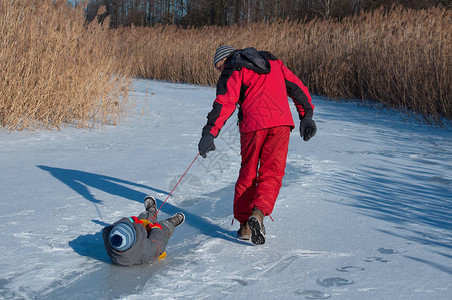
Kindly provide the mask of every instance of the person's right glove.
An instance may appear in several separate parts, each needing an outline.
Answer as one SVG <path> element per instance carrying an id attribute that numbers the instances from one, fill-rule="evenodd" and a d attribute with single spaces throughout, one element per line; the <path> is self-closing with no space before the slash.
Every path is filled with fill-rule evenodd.
<path id="1" fill-rule="evenodd" d="M 206 153 L 208 153 L 210 151 L 214 151 L 216 148 L 214 142 L 214 137 L 213 135 L 209 133 L 204 133 L 206 134 L 203 134 L 198 145 L 198 149 L 200 154 L 203 158 L 206 158 Z"/>
<path id="2" fill-rule="evenodd" d="M 302 140 L 307 141 L 313 137 L 316 133 L 317 129 L 316 125 L 314 121 L 311 117 L 306 117 L 308 118 L 303 118 L 300 122 L 300 136 L 304 139 Z"/>

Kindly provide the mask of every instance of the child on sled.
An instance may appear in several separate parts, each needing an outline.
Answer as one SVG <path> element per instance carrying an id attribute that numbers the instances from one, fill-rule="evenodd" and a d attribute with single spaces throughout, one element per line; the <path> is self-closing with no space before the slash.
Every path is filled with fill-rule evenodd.
<path id="1" fill-rule="evenodd" d="M 113 263 L 126 266 L 141 264 L 151 263 L 166 256 L 165 250 L 169 239 L 174 232 L 174 228 L 182 224 L 185 219 L 185 215 L 180 212 L 169 218 L 157 223 L 157 216 L 156 201 L 153 196 L 147 196 L 144 200 L 146 211 L 141 213 L 138 217 L 123 218 L 111 225 L 104 228 L 103 233 L 104 246 Z"/>

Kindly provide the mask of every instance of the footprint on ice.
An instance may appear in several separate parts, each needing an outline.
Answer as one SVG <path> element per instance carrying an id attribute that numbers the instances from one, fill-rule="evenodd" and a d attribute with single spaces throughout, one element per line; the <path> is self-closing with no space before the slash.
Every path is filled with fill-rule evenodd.
<path id="1" fill-rule="evenodd" d="M 377 251 L 383 254 L 399 254 L 403 252 L 396 251 L 392 249 L 379 248 L 378 250 L 377 248 Z"/>
<path id="2" fill-rule="evenodd" d="M 362 271 L 366 270 L 364 268 L 352 266 L 343 266 L 345 267 L 336 268 L 337 271 L 342 272 L 349 272 Z"/>
<path id="3" fill-rule="evenodd" d="M 234 279 L 231 280 L 235 282 L 236 282 L 242 286 L 248 286 L 249 284 L 250 283 L 245 280 L 237 278 Z"/>
<path id="4" fill-rule="evenodd" d="M 386 259 L 382 257 L 369 257 L 363 261 L 368 262 L 378 261 L 381 262 L 386 263 L 390 261 L 389 259 Z"/>
<path id="5" fill-rule="evenodd" d="M 294 293 L 301 295 L 304 295 L 306 299 L 325 299 L 330 298 L 330 295 L 324 293 L 320 291 L 312 290 L 307 290 L 299 291 L 299 290 Z"/>
<path id="6" fill-rule="evenodd" d="M 316 281 L 318 285 L 322 286 L 323 287 L 343 286 L 353 284 L 353 281 L 350 281 L 346 279 L 338 277 L 335 277 L 331 278 L 327 278 L 320 280 L 319 279 Z"/>

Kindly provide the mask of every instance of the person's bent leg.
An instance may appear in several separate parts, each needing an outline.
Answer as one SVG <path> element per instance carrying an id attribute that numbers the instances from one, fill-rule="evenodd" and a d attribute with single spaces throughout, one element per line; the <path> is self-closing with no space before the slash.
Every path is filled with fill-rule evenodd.
<path id="1" fill-rule="evenodd" d="M 173 216 L 160 222 L 153 225 L 147 239 L 148 243 L 143 246 L 149 248 L 144 251 L 148 254 L 145 260 L 151 261 L 155 261 L 165 252 L 167 244 L 174 231 L 175 227 L 181 225 L 185 220 L 185 215 L 181 213 L 178 213 Z"/>

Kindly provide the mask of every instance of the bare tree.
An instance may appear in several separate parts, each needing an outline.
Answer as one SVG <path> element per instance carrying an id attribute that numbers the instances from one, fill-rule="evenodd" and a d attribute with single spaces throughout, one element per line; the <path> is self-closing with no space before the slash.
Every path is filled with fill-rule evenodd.
<path id="1" fill-rule="evenodd" d="M 316 12 L 322 17 L 326 19 L 329 19 L 331 16 L 331 14 L 333 6 L 334 5 L 336 0 L 318 0 L 317 3 L 317 5 L 315 7 Z"/>

